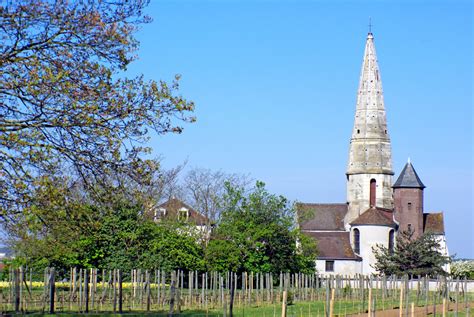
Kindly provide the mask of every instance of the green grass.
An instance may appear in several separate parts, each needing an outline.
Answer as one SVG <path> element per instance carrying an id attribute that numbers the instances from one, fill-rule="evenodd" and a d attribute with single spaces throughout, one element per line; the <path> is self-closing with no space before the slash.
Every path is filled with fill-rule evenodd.
<path id="1" fill-rule="evenodd" d="M 266 299 L 265 292 L 256 297 L 253 293 L 251 305 L 241 297 L 242 293 L 238 292 L 235 300 L 234 317 L 266 317 L 281 316 L 281 303 L 278 304 L 279 294 L 275 294 L 276 305 L 262 301 Z M 145 297 L 138 296 L 134 299 L 130 290 L 124 290 L 123 312 L 126 317 L 143 316 L 168 316 L 169 304 L 165 301 L 158 305 L 156 297 L 152 298 L 151 313 L 145 313 Z M 365 301 L 361 301 L 361 295 L 357 292 L 347 292 L 341 291 L 336 294 L 336 300 L 334 306 L 334 315 L 341 316 L 366 312 L 368 307 L 368 291 L 364 292 Z M 324 289 L 314 293 L 314 301 L 296 301 L 297 294 L 292 293 L 291 298 L 295 297 L 295 305 L 289 305 L 287 311 L 287 317 L 311 316 L 309 317 L 324 316 L 326 295 Z M 215 317 L 224 315 L 217 301 L 218 297 L 212 297 L 212 292 L 208 292 L 208 306 L 210 310 L 200 309 L 194 300 L 192 306 L 183 301 L 183 312 L 177 316 Z M 54 316 L 82 316 L 85 314 L 79 314 L 78 297 L 69 305 L 70 293 L 64 289 L 57 289 L 56 313 Z M 33 289 L 32 295 L 23 292 L 24 299 L 28 302 L 27 307 L 28 315 L 47 316 L 41 312 L 48 307 L 47 300 L 42 299 L 43 289 Z M 382 291 L 373 289 L 372 295 L 375 300 L 376 310 L 385 310 L 399 307 L 398 291 L 389 292 L 382 301 Z M 99 305 L 98 300 L 102 292 L 97 292 L 93 308 L 92 301 L 89 302 L 90 312 L 87 316 L 119 316 L 112 313 L 113 308 L 111 300 L 111 294 L 108 294 L 104 303 Z M 5 289 L 0 291 L 0 307 L 3 311 L 11 312 L 13 308 L 13 300 L 9 291 Z M 422 296 L 417 296 L 416 291 L 410 291 L 408 301 L 403 300 L 403 306 L 407 303 L 422 306 L 425 302 Z M 428 305 L 432 306 L 435 299 L 437 304 L 442 303 L 440 294 L 436 292 L 429 292 Z M 459 294 L 459 309 L 462 310 L 464 306 L 464 297 Z M 474 293 L 467 293 L 467 299 L 470 303 L 474 302 Z M 183 299 L 188 299 L 188 293 L 184 291 L 181 295 Z M 455 309 L 455 303 L 450 303 L 450 308 Z M 457 316 L 466 316 L 461 311 Z M 447 316 L 455 316 L 451 311 Z M 152 295 L 156 296 L 156 290 Z M 199 292 L 194 295 L 200 296 Z M 169 294 L 165 293 L 167 299 Z M 441 312 L 439 308 L 437 315 Z"/>
<path id="2" fill-rule="evenodd" d="M 325 303 L 320 301 L 312 302 L 306 302 L 298 302 L 293 305 L 288 306 L 287 313 L 287 317 L 324 317 Z M 238 307 L 234 308 L 234 317 L 277 317 L 281 316 L 281 304 L 275 304 L 271 305 L 253 306 Z M 104 312 L 98 313 L 91 312 L 86 316 L 95 317 L 115 317 L 119 316 L 132 317 L 144 316 L 153 317 L 163 317 L 168 316 L 169 310 L 163 310 L 151 312 L 124 311 L 122 315 Z M 367 307 L 362 308 L 362 303 L 350 301 L 341 301 L 334 304 L 334 316 L 344 316 L 347 314 L 355 314 L 366 311 Z M 175 316 L 213 317 L 223 317 L 223 311 L 219 309 L 200 310 L 198 309 L 185 309 L 179 314 L 175 312 Z M 37 316 L 77 317 L 85 315 L 73 312 L 67 313 L 59 312 L 53 315 L 38 313 L 33 313 L 28 315 Z M 454 310 L 455 306 L 454 304 L 449 308 L 453 310 L 447 313 L 447 316 L 456 316 Z M 457 316 L 466 316 L 465 312 L 459 311 Z M 458 309 L 462 310 L 464 305 L 460 304 Z M 439 316 L 441 312 L 439 309 L 435 315 Z M 381 306 L 376 308 L 380 310 Z M 388 309 L 393 307 L 385 307 Z"/>

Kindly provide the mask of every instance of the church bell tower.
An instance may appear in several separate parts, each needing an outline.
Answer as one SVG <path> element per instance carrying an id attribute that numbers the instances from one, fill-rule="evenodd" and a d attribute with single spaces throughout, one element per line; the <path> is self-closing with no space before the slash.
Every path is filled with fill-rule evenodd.
<path id="1" fill-rule="evenodd" d="M 392 187 L 392 179 L 393 173 L 392 169 L 391 144 L 387 128 L 386 115 L 384 103 L 381 77 L 377 61 L 373 34 L 369 33 L 367 37 L 358 91 L 354 124 L 350 144 L 349 159 L 347 169 L 347 193 L 348 211 L 344 220 L 346 225 L 355 219 L 370 207 L 393 208 Z"/>

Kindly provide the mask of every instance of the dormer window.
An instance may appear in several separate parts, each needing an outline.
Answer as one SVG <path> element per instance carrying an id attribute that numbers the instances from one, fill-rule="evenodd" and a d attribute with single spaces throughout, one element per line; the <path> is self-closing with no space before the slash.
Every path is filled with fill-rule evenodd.
<path id="1" fill-rule="evenodd" d="M 162 208 L 158 208 L 160 209 L 154 211 L 154 215 L 153 220 L 156 221 L 157 221 L 165 217 L 166 215 L 166 209 Z"/>
<path id="2" fill-rule="evenodd" d="M 189 216 L 189 210 L 185 208 L 182 208 L 178 210 L 178 219 L 183 220 L 188 220 Z"/>

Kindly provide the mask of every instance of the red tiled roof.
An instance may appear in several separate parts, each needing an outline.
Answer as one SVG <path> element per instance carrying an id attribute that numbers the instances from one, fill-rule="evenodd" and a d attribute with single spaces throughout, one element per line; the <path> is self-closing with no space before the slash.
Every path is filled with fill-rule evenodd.
<path id="1" fill-rule="evenodd" d="M 299 223 L 301 230 L 324 230 L 329 231 L 340 230 L 344 230 L 344 218 L 347 212 L 347 204 L 325 204 L 303 203 L 298 203 L 297 207 Z"/>
<path id="2" fill-rule="evenodd" d="M 351 222 L 351 225 L 371 225 L 386 226 L 395 227 L 398 225 L 394 222 L 393 215 L 393 211 L 389 209 L 382 208 L 376 207 L 371 207 L 363 213 L 357 218 Z"/>
<path id="3" fill-rule="evenodd" d="M 442 234 L 446 233 L 445 232 L 444 227 L 444 221 L 443 212 L 439 212 L 435 213 L 423 213 L 424 231 L 425 233 Z"/>
<path id="4" fill-rule="evenodd" d="M 317 232 L 303 231 L 304 234 L 315 239 L 317 242 L 317 247 L 319 252 L 318 259 L 343 260 L 355 260 L 359 261 L 362 259 L 354 253 L 350 243 L 349 232 L 344 231 L 336 232 Z"/>
<path id="5" fill-rule="evenodd" d="M 167 214 L 167 216 L 170 215 L 177 215 L 178 211 L 183 208 L 187 209 L 189 211 L 189 215 L 188 220 L 193 222 L 198 225 L 203 225 L 208 223 L 209 222 L 208 218 L 203 215 L 185 203 L 180 200 L 175 198 L 171 198 L 171 199 L 162 204 L 158 206 L 158 208 L 162 208 L 166 210 Z"/>

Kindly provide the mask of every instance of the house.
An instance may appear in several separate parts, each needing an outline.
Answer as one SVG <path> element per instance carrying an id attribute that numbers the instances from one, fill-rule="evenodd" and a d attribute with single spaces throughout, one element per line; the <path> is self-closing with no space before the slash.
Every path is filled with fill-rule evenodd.
<path id="1" fill-rule="evenodd" d="M 208 239 L 212 228 L 211 223 L 209 218 L 203 215 L 197 211 L 193 208 L 182 201 L 174 197 L 152 209 L 149 213 L 150 217 L 156 222 L 160 222 L 165 219 L 172 220 L 183 221 L 193 225 L 197 229 L 198 233 L 204 234 L 205 239 Z"/>

